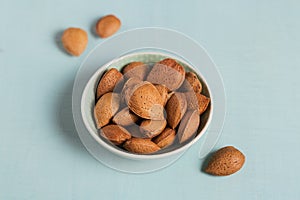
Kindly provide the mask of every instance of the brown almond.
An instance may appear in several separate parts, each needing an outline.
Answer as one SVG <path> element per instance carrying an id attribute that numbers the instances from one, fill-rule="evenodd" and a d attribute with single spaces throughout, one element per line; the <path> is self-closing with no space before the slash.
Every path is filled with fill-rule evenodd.
<path id="1" fill-rule="evenodd" d="M 174 142 L 176 137 L 176 133 L 174 129 L 168 128 L 166 128 L 163 132 L 154 138 L 153 141 L 155 143 L 161 148 L 165 148 L 169 146 Z"/>
<path id="2" fill-rule="evenodd" d="M 116 68 L 111 68 L 104 74 L 100 80 L 100 81 L 97 88 L 97 99 L 101 97 L 104 94 L 109 92 L 113 92 L 117 84 L 122 80 L 123 76 Z"/>
<path id="3" fill-rule="evenodd" d="M 94 110 L 94 116 L 96 123 L 98 129 L 108 124 L 110 120 L 117 111 L 118 111 L 119 107 L 120 98 L 118 94 L 109 92 L 111 93 L 107 93 L 102 96 L 101 97 L 96 104 Z"/>
<path id="4" fill-rule="evenodd" d="M 182 87 L 185 91 L 189 91 L 192 90 L 196 93 L 201 93 L 202 91 L 202 85 L 196 74 L 193 72 L 187 72 L 185 75 L 185 80 L 183 84 L 182 83 Z"/>
<path id="5" fill-rule="evenodd" d="M 173 129 L 178 125 L 181 119 L 184 115 L 187 109 L 187 104 L 185 95 L 182 93 L 175 92 L 170 98 L 167 103 L 166 106 L 167 117 L 167 121 L 170 127 Z"/>
<path id="6" fill-rule="evenodd" d="M 186 141 L 191 138 L 196 133 L 200 123 L 200 117 L 197 110 L 189 110 L 184 116 L 181 121 L 178 130 L 178 134 L 179 142 L 182 143 Z"/>
<path id="7" fill-rule="evenodd" d="M 178 63 L 173 59 L 169 58 L 167 58 L 155 64 L 149 74 L 146 80 L 154 84 L 159 84 L 164 85 L 171 91 L 173 91 L 179 88 L 183 82 L 185 78 L 185 69 Z"/>
<path id="8" fill-rule="evenodd" d="M 184 93 L 186 97 L 187 103 L 187 109 L 192 110 L 196 110 L 200 111 L 199 108 L 198 99 L 196 93 L 193 91 L 189 91 Z"/>
<path id="9" fill-rule="evenodd" d="M 232 146 L 228 146 L 220 149 L 214 153 L 210 159 L 209 158 L 208 164 L 205 169 L 205 172 L 210 174 L 212 175 L 221 176 L 225 176 L 230 175 L 240 170 L 245 162 L 245 157 L 243 153 L 234 147 Z"/>
<path id="10" fill-rule="evenodd" d="M 192 91 L 193 92 L 189 92 L 185 93 L 187 101 L 188 107 L 188 109 L 196 109 L 200 115 L 204 113 L 208 107 L 210 102 L 210 98 L 198 93 L 195 93 Z"/>
<path id="11" fill-rule="evenodd" d="M 129 109 L 135 113 L 137 115 L 145 119 L 161 120 L 164 119 L 163 110 L 163 104 L 161 96 L 155 87 L 155 86 L 148 82 L 144 82 L 144 84 L 139 85 L 141 86 L 136 87 L 131 96 L 129 100 L 128 105 Z"/>
<path id="12" fill-rule="evenodd" d="M 200 115 L 204 113 L 208 107 L 208 106 L 210 102 L 210 98 L 207 97 L 201 94 L 196 94 L 198 100 L 199 108 L 199 113 Z"/>
<path id="13" fill-rule="evenodd" d="M 148 154 L 153 153 L 161 149 L 160 148 L 159 146 L 158 146 L 153 142 L 149 139 L 137 138 L 131 138 L 124 143 L 123 147 L 130 152 L 134 153 L 143 154 Z"/>
<path id="14" fill-rule="evenodd" d="M 141 122 L 140 129 L 143 136 L 144 134 L 144 138 L 152 138 L 156 136 L 162 132 L 165 128 L 167 123 L 166 120 L 150 120 L 148 119 Z"/>
<path id="15" fill-rule="evenodd" d="M 127 107 L 124 108 L 120 111 L 113 117 L 112 121 L 117 124 L 123 126 L 128 126 L 134 124 L 138 119 L 138 115 L 137 117 L 134 113 L 130 112 L 129 108 Z"/>
<path id="16" fill-rule="evenodd" d="M 163 102 L 164 107 L 167 102 L 169 97 L 168 89 L 167 87 L 163 85 L 158 84 L 154 86 L 157 88 L 155 89 L 157 89 L 161 96 L 163 101 Z"/>
<path id="17" fill-rule="evenodd" d="M 119 145 L 126 141 L 126 140 L 131 138 L 131 134 L 124 128 L 118 125 L 108 125 L 100 129 L 100 135 L 105 138 L 109 140 L 116 145 Z"/>
<path id="18" fill-rule="evenodd" d="M 99 19 L 96 25 L 96 33 L 102 38 L 106 38 L 112 35 L 118 31 L 121 25 L 121 23 L 120 19 L 113 15 L 107 15 Z"/>
<path id="19" fill-rule="evenodd" d="M 130 78 L 132 77 L 136 78 L 140 80 L 144 80 L 146 75 L 148 71 L 148 67 L 145 63 L 141 62 L 132 62 L 124 66 L 124 67 L 122 71 L 124 75 L 126 78 Z"/>
<path id="20" fill-rule="evenodd" d="M 64 49 L 70 54 L 74 56 L 80 56 L 86 48 L 88 41 L 88 37 L 87 33 L 83 29 L 77 28 L 67 28 L 63 33 L 62 38 L 61 38 Z"/>

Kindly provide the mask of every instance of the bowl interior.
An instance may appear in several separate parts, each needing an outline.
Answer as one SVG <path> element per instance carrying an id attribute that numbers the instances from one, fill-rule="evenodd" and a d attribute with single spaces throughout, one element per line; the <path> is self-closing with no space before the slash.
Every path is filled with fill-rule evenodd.
<path id="1" fill-rule="evenodd" d="M 101 67 L 96 71 L 87 84 L 84 90 L 82 97 L 81 105 L 81 109 L 83 120 L 89 132 L 97 142 L 114 152 L 132 158 L 141 158 L 158 157 L 158 155 L 164 155 L 166 156 L 172 152 L 179 151 L 183 150 L 189 146 L 201 137 L 207 128 L 211 118 L 212 112 L 212 105 L 213 101 L 208 88 L 206 82 L 199 71 L 198 71 L 189 64 L 183 60 L 172 55 L 164 54 L 160 53 L 142 52 L 144 53 L 135 53 L 123 56 L 112 61 Z M 93 115 L 93 111 L 95 104 L 96 89 L 99 81 L 101 77 L 106 70 L 111 68 L 115 68 L 121 70 L 123 66 L 129 63 L 134 61 L 138 61 L 146 63 L 154 63 L 166 58 L 170 57 L 174 59 L 178 62 L 184 67 L 186 71 L 192 71 L 196 73 L 202 84 L 203 89 L 202 93 L 206 96 L 211 98 L 211 102 L 209 106 L 205 112 L 201 116 L 200 125 L 197 132 L 197 135 L 189 140 L 182 144 L 176 143 L 160 151 L 156 153 L 147 155 L 143 155 L 133 154 L 122 149 L 116 146 L 110 142 L 106 140 L 101 138 L 97 129 L 95 123 Z"/>

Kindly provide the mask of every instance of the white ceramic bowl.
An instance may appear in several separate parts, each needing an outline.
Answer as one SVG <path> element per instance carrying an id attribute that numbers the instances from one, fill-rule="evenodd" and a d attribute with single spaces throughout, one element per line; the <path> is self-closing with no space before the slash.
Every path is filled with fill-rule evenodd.
<path id="1" fill-rule="evenodd" d="M 81 100 L 81 114 L 85 125 L 87 129 L 93 138 L 101 145 L 106 149 L 113 153 L 126 158 L 139 160 L 150 159 L 156 159 L 163 158 L 177 154 L 182 153 L 195 143 L 203 136 L 207 129 L 211 121 L 213 113 L 213 99 L 208 85 L 204 78 L 199 71 L 184 60 L 172 54 L 157 52 L 138 52 L 134 53 L 130 53 L 115 59 L 99 68 L 92 76 L 89 80 L 83 92 Z M 156 153 L 144 155 L 140 154 L 134 154 L 126 151 L 112 144 L 99 136 L 98 130 L 97 130 L 93 116 L 93 111 L 95 104 L 95 94 L 98 82 L 102 75 L 107 69 L 112 68 L 116 68 L 120 70 L 123 66 L 131 62 L 136 61 L 140 61 L 146 63 L 152 63 L 157 62 L 167 57 L 175 59 L 178 62 L 188 71 L 192 71 L 197 74 L 202 83 L 203 89 L 203 94 L 211 98 L 210 104 L 206 112 L 201 115 L 201 122 L 196 136 L 191 140 L 187 143 L 182 145 L 175 148 L 171 148 L 167 151 L 160 151 Z"/>

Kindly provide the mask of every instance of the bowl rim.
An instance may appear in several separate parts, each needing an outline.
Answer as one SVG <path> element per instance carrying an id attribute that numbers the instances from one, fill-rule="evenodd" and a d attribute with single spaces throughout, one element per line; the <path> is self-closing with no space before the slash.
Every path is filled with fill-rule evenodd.
<path id="1" fill-rule="evenodd" d="M 206 80 L 202 74 L 193 65 L 182 58 L 182 57 L 178 56 L 172 52 L 169 53 L 156 51 L 152 50 L 153 51 L 146 51 L 130 52 L 127 54 L 122 54 L 121 56 L 114 59 L 99 67 L 92 75 L 86 84 L 82 93 L 80 104 L 80 109 L 82 120 L 83 118 L 84 125 L 87 129 L 89 133 L 97 142 L 99 144 L 103 147 L 111 152 L 116 154 L 119 156 L 137 160 L 146 160 L 163 158 L 167 157 L 184 152 L 200 139 L 206 132 L 209 126 L 212 119 L 214 107 L 213 104 L 213 98 L 212 93 L 208 84 Z M 189 68 L 193 70 L 201 79 L 201 80 L 206 86 L 210 96 L 209 96 L 211 100 L 210 105 L 210 110 L 208 118 L 206 123 L 200 132 L 198 132 L 197 136 L 187 143 L 180 147 L 171 151 L 158 154 L 136 154 L 120 150 L 110 145 L 104 141 L 100 138 L 98 133 L 96 134 L 89 125 L 88 121 L 84 115 L 84 101 L 88 88 L 91 84 L 95 84 L 91 80 L 101 72 L 105 71 L 109 66 L 123 59 L 133 56 L 139 55 L 143 55 L 145 54 L 160 55 L 165 57 L 169 57 L 174 59 L 185 64 Z"/>

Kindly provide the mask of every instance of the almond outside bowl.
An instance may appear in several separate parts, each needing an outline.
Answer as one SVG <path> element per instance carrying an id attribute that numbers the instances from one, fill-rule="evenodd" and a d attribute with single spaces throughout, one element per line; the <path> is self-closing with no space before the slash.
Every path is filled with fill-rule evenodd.
<path id="1" fill-rule="evenodd" d="M 97 143 L 106 149 L 115 154 L 121 157 L 134 160 L 147 160 L 164 158 L 172 156 L 181 154 L 198 141 L 205 133 L 211 121 L 213 114 L 213 109 L 214 101 L 209 87 L 205 79 L 198 70 L 186 61 L 179 56 L 175 55 L 172 53 L 168 53 L 156 51 L 143 52 L 139 52 L 129 53 L 117 58 L 102 66 L 93 74 L 87 83 L 82 94 L 81 101 L 81 114 L 84 124 L 87 129 L 89 133 Z M 93 115 L 93 111 L 95 104 L 95 94 L 98 82 L 104 72 L 108 69 L 113 67 L 119 70 L 125 65 L 129 63 L 134 61 L 138 61 L 146 63 L 154 63 L 166 58 L 168 57 L 174 59 L 178 62 L 187 70 L 185 71 L 191 71 L 197 74 L 198 78 L 201 80 L 203 87 L 203 92 L 206 96 L 210 97 L 211 101 L 207 111 L 201 116 L 201 123 L 195 137 L 187 143 L 182 144 L 184 145 L 179 145 L 175 148 L 170 148 L 166 151 L 162 150 L 156 153 L 144 155 L 140 154 L 134 154 L 126 151 L 112 144 L 99 136 L 99 132 L 96 127 Z"/>

